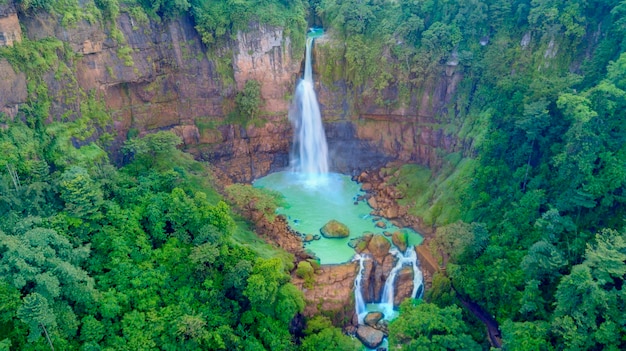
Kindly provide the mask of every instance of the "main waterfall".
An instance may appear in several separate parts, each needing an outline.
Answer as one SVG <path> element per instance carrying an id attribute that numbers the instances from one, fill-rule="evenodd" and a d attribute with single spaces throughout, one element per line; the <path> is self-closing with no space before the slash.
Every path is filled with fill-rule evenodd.
<path id="1" fill-rule="evenodd" d="M 297 86 L 295 96 L 289 112 L 289 116 L 294 128 L 294 139 L 291 160 L 292 171 L 314 175 L 319 174 L 326 174 L 328 171 L 328 149 L 319 106 L 314 88 L 314 84 L 312 74 L 311 51 L 314 37 L 309 35 L 306 42 L 306 52 L 304 76 L 299 82 Z"/>

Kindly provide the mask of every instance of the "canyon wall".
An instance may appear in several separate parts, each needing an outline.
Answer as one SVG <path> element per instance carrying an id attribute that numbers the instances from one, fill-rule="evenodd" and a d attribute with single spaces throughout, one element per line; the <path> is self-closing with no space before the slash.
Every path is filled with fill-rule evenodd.
<path id="1" fill-rule="evenodd" d="M 253 23 L 248 30 L 230 38 L 221 47 L 208 47 L 202 43 L 190 18 L 185 16 L 170 20 L 143 22 L 122 11 L 115 21 L 91 23 L 83 20 L 69 26 L 62 25 L 60 17 L 44 12 L 22 14 L 11 1 L 0 7 L 0 45 L 12 45 L 24 39 L 33 41 L 53 37 L 64 43 L 65 53 L 58 53 L 67 68 L 62 74 L 50 71 L 43 76 L 51 101 L 49 120 L 72 120 L 81 114 L 81 103 L 89 93 L 102 100 L 114 119 L 110 128 L 115 137 L 110 147 L 112 158 L 120 164 L 125 157 L 119 151 L 126 138 L 162 130 L 172 130 L 183 139 L 183 147 L 198 158 L 212 163 L 225 181 L 246 182 L 287 166 L 292 131 L 287 118 L 289 102 L 301 69 L 304 53 L 294 47 L 282 28 Z M 352 174 L 380 166 L 393 159 L 437 167 L 441 153 L 463 149 L 456 137 L 444 131 L 437 118 L 445 113 L 462 75 L 451 66 L 441 70 L 442 74 L 412 89 L 410 102 L 399 108 L 382 107 L 372 98 L 346 99 L 355 95 L 354 88 L 347 88 L 345 81 L 338 80 L 329 85 L 318 82 L 317 88 L 328 138 L 332 170 Z M 25 72 L 19 72 L 4 59 L 0 59 L 0 112 L 14 118 L 18 113 L 18 106 L 28 100 Z M 233 121 L 230 114 L 234 109 L 234 97 L 250 78 L 260 82 L 263 103 L 258 121 Z M 322 37 L 315 47 L 315 61 L 324 61 L 324 44 L 333 40 Z M 384 92 L 387 101 L 398 98 L 397 88 L 390 86 Z"/>

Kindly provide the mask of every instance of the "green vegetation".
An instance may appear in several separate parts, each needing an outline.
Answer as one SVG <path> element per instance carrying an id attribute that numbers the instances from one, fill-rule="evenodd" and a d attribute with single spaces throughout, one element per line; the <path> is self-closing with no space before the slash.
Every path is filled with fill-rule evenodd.
<path id="1" fill-rule="evenodd" d="M 276 191 L 268 189 L 259 189 L 247 184 L 232 184 L 225 188 L 230 200 L 238 207 L 242 209 L 258 211 L 271 221 L 275 218 L 276 214 L 275 212 L 277 208 L 285 205 L 283 195 Z"/>
<path id="2" fill-rule="evenodd" d="M 295 348 L 288 330 L 290 319 L 304 308 L 303 296 L 289 281 L 284 261 L 277 258 L 260 258 L 254 249 L 240 245 L 233 235 L 241 230 L 233 219 L 229 208 L 209 185 L 207 169 L 175 148 L 181 140 L 173 134 L 162 132 L 129 141 L 126 149 L 133 161 L 119 170 L 108 163 L 106 156 L 85 162 L 67 159 L 90 145 L 75 149 L 73 145 L 57 141 L 58 137 L 38 122 L 34 128 L 15 120 L 0 136 L 2 170 L 0 180 L 0 214 L 4 219 L 0 225 L 0 297 L 0 338 L 3 344 L 19 350 L 48 350 L 50 342 L 56 349 L 218 349 L 256 349 L 290 350 Z"/>
<path id="3" fill-rule="evenodd" d="M 440 308 L 434 304 L 418 302 L 416 306 L 409 300 L 405 300 L 400 307 L 400 316 L 390 323 L 390 344 L 399 346 L 398 350 L 481 350 L 480 345 L 474 341 L 468 333 L 468 328 L 461 318 L 461 309 L 455 306 Z"/>
<path id="4" fill-rule="evenodd" d="M 456 134 L 465 145 L 463 154 L 442 155 L 443 162 L 432 169 L 410 166 L 388 171 L 392 182 L 405 196 L 402 201 L 428 225 L 438 226 L 432 247 L 446 267 L 447 276 L 437 276 L 433 292 L 426 295 L 441 308 L 454 304 L 455 291 L 485 308 L 501 325 L 504 344 L 507 349 L 581 350 L 625 348 L 626 325 L 620 317 L 626 312 L 622 283 L 626 277 L 626 252 L 624 248 L 626 208 L 626 126 L 622 117 L 626 107 L 626 26 L 626 5 L 621 1 L 478 0 L 466 1 L 318 1 L 316 10 L 328 32 L 345 41 L 344 47 L 335 43 L 321 48 L 326 56 L 320 66 L 325 85 L 343 79 L 348 83 L 349 103 L 358 109 L 361 96 L 377 97 L 389 86 L 396 86 L 399 97 L 421 96 L 423 87 L 452 67 L 464 77 L 446 115 L 435 116 L 447 132 Z M 413 339 L 434 333 L 422 330 L 414 334 L 391 326 L 391 342 L 414 346 Z M 475 340 L 485 340 L 473 327 L 467 330 Z M 398 322 L 418 312 L 406 309 Z M 474 326 L 476 321 L 463 314 L 463 320 Z M 392 67 L 393 79 L 385 72 Z M 391 102 L 405 105 L 409 100 Z M 450 337 L 449 331 L 436 332 Z"/>
<path id="5" fill-rule="evenodd" d="M 483 327 L 458 305 L 457 296 L 476 302 L 500 323 L 505 349 L 555 350 L 625 349 L 626 209 L 626 2 L 617 0 L 561 1 L 552 0 L 384 1 L 376 0 L 266 1 L 144 0 L 17 0 L 24 17 L 46 11 L 66 29 L 86 21 L 103 25 L 117 44 L 117 54 L 124 64 L 133 66 L 132 50 L 115 22 L 121 13 L 128 13 L 136 23 L 165 22 L 188 14 L 215 64 L 225 96 L 233 92 L 232 51 L 223 47 L 240 31 L 254 30 L 259 22 L 283 27 L 292 40 L 295 55 L 303 50 L 307 10 L 338 40 L 321 48 L 318 64 L 323 84 L 348 83 L 347 106 L 357 111 L 363 98 L 388 108 L 409 106 L 443 79 L 463 78 L 451 102 L 433 123 L 458 137 L 460 151 L 449 154 L 437 149 L 441 162 L 431 169 L 410 165 L 384 171 L 404 196 L 401 202 L 438 232 L 430 245 L 446 272 L 435 275 L 426 303 L 404 302 L 401 316 L 390 325 L 391 348 L 486 349 Z M 28 97 L 14 119 L 0 118 L 0 349 L 39 350 L 51 348 L 93 350 L 298 349 L 288 329 L 291 318 L 303 309 L 303 296 L 290 284 L 287 272 L 294 269 L 292 256 L 262 243 L 230 209 L 212 185 L 208 169 L 177 149 L 182 140 L 172 133 L 158 132 L 136 140 L 139 130 L 131 130 L 123 150 L 128 163 L 119 169 L 110 164 L 107 152 L 112 140 L 112 118 L 97 91 L 81 91 L 76 78 L 75 53 L 69 45 L 56 38 L 25 39 L 11 47 L 0 48 L 0 56 L 26 75 Z M 309 320 L 300 348 L 350 350 L 356 345 L 322 317 Z M 269 217 L 281 201 L 274 195 L 237 185 L 228 188 L 232 204 L 256 209 Z M 245 122 L 258 120 L 261 103 L 259 82 L 249 81 L 227 108 Z M 310 285 L 316 264 L 304 261 L 294 271 Z M 53 97 L 43 76 L 50 75 L 64 88 Z M 203 133 L 224 120 L 196 120 Z"/>

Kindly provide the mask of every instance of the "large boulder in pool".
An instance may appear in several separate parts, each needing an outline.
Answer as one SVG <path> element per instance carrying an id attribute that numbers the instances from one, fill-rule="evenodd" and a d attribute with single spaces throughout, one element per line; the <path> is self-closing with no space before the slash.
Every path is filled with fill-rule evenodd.
<path id="1" fill-rule="evenodd" d="M 375 311 L 373 312 L 369 312 L 364 318 L 364 324 L 372 327 L 376 327 L 379 321 L 383 319 L 384 317 L 383 313 L 381 312 Z"/>
<path id="2" fill-rule="evenodd" d="M 356 336 L 367 348 L 374 349 L 381 345 L 383 340 L 384 336 L 383 332 L 374 328 L 370 326 L 364 325 L 359 325 L 357 329 Z"/>
<path id="3" fill-rule="evenodd" d="M 323 236 L 327 238 L 344 238 L 349 236 L 350 232 L 348 227 L 344 224 L 336 220 L 331 220 L 323 226 L 320 231 Z"/>
<path id="4" fill-rule="evenodd" d="M 368 244 L 368 249 L 372 255 L 379 264 L 382 264 L 383 259 L 389 252 L 391 246 L 390 242 L 383 236 L 378 234 L 372 237 Z"/>

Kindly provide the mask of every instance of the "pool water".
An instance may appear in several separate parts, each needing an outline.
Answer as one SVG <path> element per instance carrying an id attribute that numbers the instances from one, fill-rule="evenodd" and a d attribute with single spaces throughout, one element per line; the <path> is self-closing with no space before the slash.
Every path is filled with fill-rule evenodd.
<path id="1" fill-rule="evenodd" d="M 357 182 L 352 181 L 349 176 L 335 173 L 320 175 L 313 175 L 283 171 L 271 174 L 253 182 L 253 186 L 275 190 L 284 195 L 287 206 L 277 209 L 277 213 L 285 215 L 291 228 L 303 234 L 321 235 L 320 230 L 328 221 L 334 219 L 348 226 L 351 234 L 346 238 L 322 238 L 304 244 L 306 248 L 313 252 L 319 259 L 321 264 L 337 264 L 350 261 L 356 252 L 348 245 L 349 239 L 361 237 L 366 232 L 382 234 L 386 231 L 392 233 L 399 230 L 408 233 L 409 245 L 419 245 L 423 239 L 418 233 L 408 228 L 398 228 L 384 218 L 376 218 L 370 215 L 372 209 L 365 200 L 358 200 L 365 193 Z M 384 222 L 387 228 L 381 228 L 375 225 L 380 221 Z"/>

